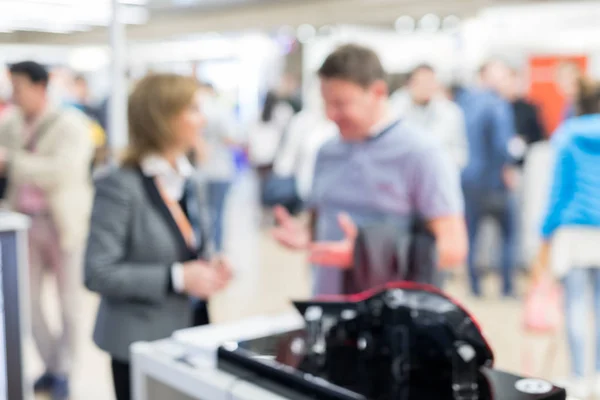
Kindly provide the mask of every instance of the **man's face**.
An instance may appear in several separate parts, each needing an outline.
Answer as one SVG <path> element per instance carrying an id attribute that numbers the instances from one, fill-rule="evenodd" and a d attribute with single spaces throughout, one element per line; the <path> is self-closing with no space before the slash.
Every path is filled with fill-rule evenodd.
<path id="1" fill-rule="evenodd" d="M 382 81 L 378 81 L 365 88 L 355 83 L 345 80 L 332 78 L 332 79 L 321 79 L 321 92 L 324 102 L 327 117 L 338 126 L 341 136 L 348 140 L 359 140 L 365 137 L 365 136 L 380 117 L 380 108 L 382 103 L 387 97 L 387 87 L 386 83 Z"/>
<path id="2" fill-rule="evenodd" d="M 11 78 L 13 89 L 13 98 L 14 104 L 23 110 L 26 114 L 34 112 L 42 100 L 45 93 L 45 88 L 43 85 L 34 83 L 26 76 L 21 74 L 12 74 Z"/>
<path id="3" fill-rule="evenodd" d="M 76 100 L 82 104 L 83 104 L 87 103 L 88 97 L 88 87 L 86 81 L 81 79 L 77 79 L 74 81 L 73 90 L 73 94 Z"/>
<path id="4" fill-rule="evenodd" d="M 523 96 L 526 89 L 523 76 L 516 72 L 511 74 L 510 79 L 511 84 L 510 85 L 510 96 L 511 100 L 517 99 Z"/>
<path id="5" fill-rule="evenodd" d="M 556 76 L 556 82 L 560 90 L 565 97 L 570 100 L 574 99 L 577 95 L 577 84 L 579 73 L 576 66 L 569 65 L 563 65 L 558 68 Z"/>
<path id="6" fill-rule="evenodd" d="M 411 98 L 414 103 L 422 105 L 427 104 L 435 95 L 439 91 L 439 86 L 434 71 L 426 69 L 420 69 L 413 74 L 408 84 L 408 88 Z"/>
<path id="7" fill-rule="evenodd" d="M 513 85 L 512 72 L 508 66 L 501 62 L 492 62 L 487 67 L 482 77 L 484 84 L 488 87 L 494 90 L 504 97 L 510 97 L 513 90 Z"/>

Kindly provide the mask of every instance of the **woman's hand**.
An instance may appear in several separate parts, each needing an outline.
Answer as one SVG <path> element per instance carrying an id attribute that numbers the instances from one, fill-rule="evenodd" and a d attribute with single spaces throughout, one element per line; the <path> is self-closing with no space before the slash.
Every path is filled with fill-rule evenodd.
<path id="1" fill-rule="evenodd" d="M 220 254 L 211 260 L 211 264 L 213 268 L 214 268 L 221 274 L 223 278 L 226 278 L 228 282 L 233 278 L 233 272 L 229 258 L 224 255 Z"/>
<path id="2" fill-rule="evenodd" d="M 184 292 L 190 296 L 205 299 L 210 297 L 225 288 L 231 280 L 232 276 L 231 270 L 227 264 L 222 263 L 218 264 L 212 263 L 210 264 L 206 262 L 198 260 L 194 260 L 183 263 L 184 281 Z"/>

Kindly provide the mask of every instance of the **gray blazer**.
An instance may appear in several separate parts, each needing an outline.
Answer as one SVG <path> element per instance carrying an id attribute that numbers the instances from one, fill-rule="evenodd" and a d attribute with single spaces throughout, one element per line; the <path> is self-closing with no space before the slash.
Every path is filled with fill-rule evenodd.
<path id="1" fill-rule="evenodd" d="M 170 267 L 173 263 L 208 257 L 210 236 L 207 228 L 206 212 L 202 212 L 202 245 L 198 254 L 190 251 L 167 207 L 161 198 L 153 179 L 143 176 L 139 169 L 122 167 L 97 180 L 96 189 L 85 261 L 85 284 L 88 289 L 101 295 L 101 303 L 98 312 L 94 334 L 94 342 L 116 360 L 129 361 L 129 346 L 135 341 L 151 341 L 169 337 L 173 331 L 191 326 L 192 318 L 191 302 L 188 297 L 176 294 L 170 290 Z M 207 210 L 201 190 L 196 191 L 201 212 Z"/>

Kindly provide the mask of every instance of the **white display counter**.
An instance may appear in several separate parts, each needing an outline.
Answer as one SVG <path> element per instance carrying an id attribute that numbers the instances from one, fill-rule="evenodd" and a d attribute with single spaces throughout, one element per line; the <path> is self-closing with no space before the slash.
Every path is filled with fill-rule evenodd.
<path id="1" fill-rule="evenodd" d="M 173 340 L 169 339 L 163 341 L 151 343 L 138 343 L 132 347 L 132 373 L 134 396 L 134 400 L 252 400 L 283 400 L 283 398 L 229 374 L 218 370 L 214 366 L 202 365 L 195 365 L 184 361 L 173 355 L 173 350 L 178 348 L 185 353 L 186 349 Z"/>
<path id="2" fill-rule="evenodd" d="M 303 322 L 299 316 L 286 315 L 278 317 L 257 317 L 230 324 L 216 325 L 188 329 L 174 333 L 172 338 L 150 343 L 144 342 L 133 344 L 131 348 L 131 365 L 134 400 L 284 400 L 284 398 L 228 373 L 218 370 L 216 366 L 216 352 L 220 343 L 230 340 L 252 339 L 303 327 Z"/>
<path id="3" fill-rule="evenodd" d="M 278 333 L 302 327 L 302 320 L 288 315 L 275 318 L 269 317 L 252 318 L 231 324 L 194 328 L 176 332 L 172 338 L 150 343 L 134 343 L 131 348 L 133 400 L 282 400 L 286 398 L 271 392 L 231 374 L 218 370 L 216 366 L 216 351 L 218 344 L 238 338 L 238 340 Z M 578 400 L 573 397 L 567 400 Z M 217 337 L 223 337 L 218 342 Z"/>

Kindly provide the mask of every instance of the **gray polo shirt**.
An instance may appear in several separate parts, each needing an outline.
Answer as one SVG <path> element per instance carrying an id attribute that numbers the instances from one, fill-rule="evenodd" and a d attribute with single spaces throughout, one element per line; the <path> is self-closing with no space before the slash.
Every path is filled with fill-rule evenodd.
<path id="1" fill-rule="evenodd" d="M 396 121 L 377 135 L 362 142 L 346 142 L 340 137 L 331 140 L 322 147 L 317 158 L 310 205 L 317 213 L 316 241 L 340 240 L 343 236 L 336 218 L 340 212 L 347 212 L 358 226 L 380 223 L 392 223 L 407 227 L 415 216 L 428 220 L 440 217 L 462 214 L 464 207 L 459 174 L 441 145 L 428 134 L 401 121 Z M 315 267 L 314 295 L 341 294 L 343 272 L 335 269 Z"/>

